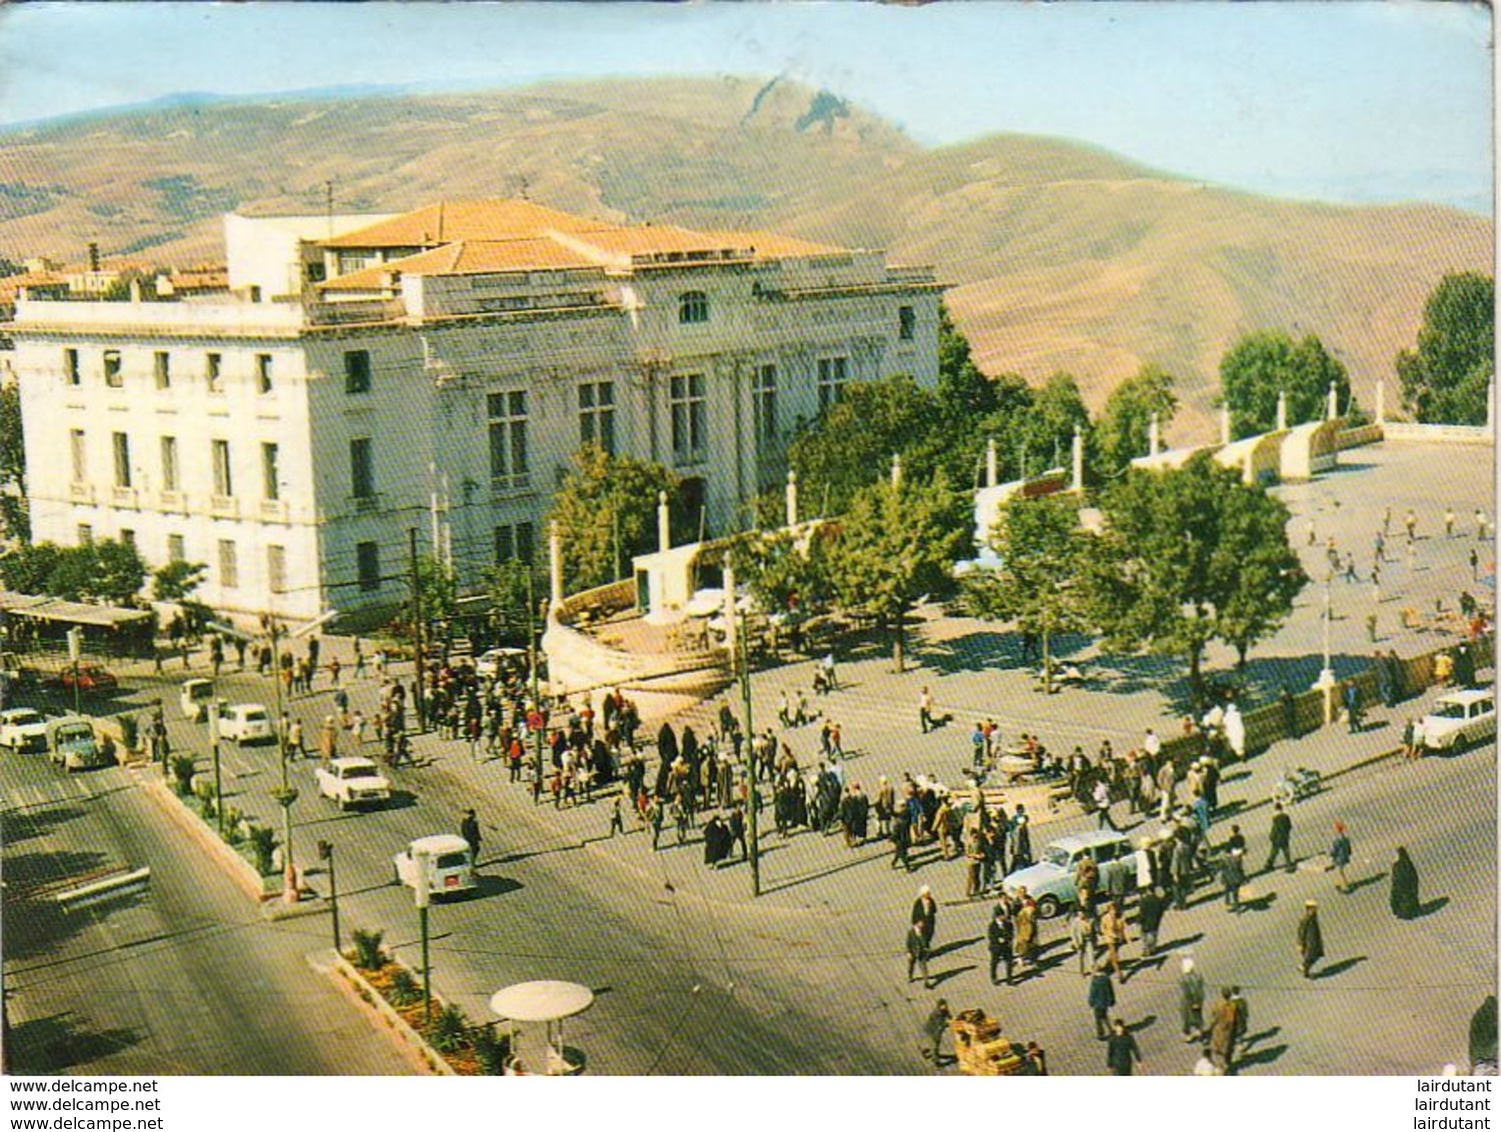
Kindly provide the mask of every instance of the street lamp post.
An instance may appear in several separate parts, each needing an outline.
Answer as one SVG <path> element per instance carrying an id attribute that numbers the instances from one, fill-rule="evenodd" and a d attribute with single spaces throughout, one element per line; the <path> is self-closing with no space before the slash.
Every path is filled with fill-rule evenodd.
<path id="1" fill-rule="evenodd" d="M 534 589 L 534 574 L 529 564 L 527 571 L 528 658 L 530 678 L 531 700 L 535 717 L 540 723 L 542 716 L 540 696 L 535 618 L 537 611 Z M 544 728 L 538 725 L 535 730 L 534 782 L 540 784 L 543 774 Z"/>
<path id="2" fill-rule="evenodd" d="M 424 1012 L 424 1026 L 431 1025 L 430 965 L 429 958 L 429 867 L 430 855 L 425 851 L 414 851 L 413 858 L 415 874 L 414 897 L 419 916 L 419 924 L 421 944 L 421 960 Z"/>
<path id="3" fill-rule="evenodd" d="M 1322 619 L 1322 651 L 1323 667 L 1313 688 L 1323 693 L 1323 719 L 1326 726 L 1333 721 L 1335 677 L 1332 667 L 1330 638 L 1332 615 L 1332 584 L 1333 572 L 1332 567 L 1326 570 Z"/>
<path id="4" fill-rule="evenodd" d="M 212 691 L 208 709 L 208 719 L 214 776 L 216 829 L 222 841 L 224 836 L 220 747 L 220 719 L 216 685 Z"/>
<path id="5" fill-rule="evenodd" d="M 337 897 L 337 890 L 334 854 L 334 847 L 331 842 L 320 840 L 318 844 L 319 858 L 327 862 L 329 879 L 333 936 L 336 952 L 342 952 L 340 925 Z"/>
<path id="6" fill-rule="evenodd" d="M 276 711 L 276 734 L 279 754 L 280 784 L 275 796 L 282 809 L 283 817 L 283 851 L 287 881 L 285 895 L 289 902 L 296 900 L 295 865 L 292 828 L 291 809 L 299 794 L 289 783 L 288 757 L 286 728 L 283 723 L 286 716 L 283 695 L 279 649 L 280 625 L 274 616 L 269 619 L 269 629 L 271 640 L 273 680 Z"/>
<path id="7" fill-rule="evenodd" d="M 731 608 L 736 615 L 736 620 L 742 700 L 745 724 L 745 746 L 748 788 L 746 821 L 753 897 L 761 895 L 759 864 L 758 824 L 758 789 L 754 749 L 755 735 L 753 724 L 750 679 L 749 636 L 746 616 L 735 610 L 732 593 Z"/>

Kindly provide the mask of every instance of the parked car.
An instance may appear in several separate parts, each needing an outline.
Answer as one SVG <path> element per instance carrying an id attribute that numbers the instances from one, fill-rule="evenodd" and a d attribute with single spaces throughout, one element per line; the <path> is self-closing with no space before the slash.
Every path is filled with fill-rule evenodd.
<path id="1" fill-rule="evenodd" d="M 0 653 L 0 680 L 3 680 L 5 688 L 10 691 L 33 687 L 41 683 L 41 675 L 35 667 L 24 664 L 18 654 L 9 651 Z"/>
<path id="2" fill-rule="evenodd" d="M 433 835 L 416 839 L 394 858 L 395 881 L 417 890 L 422 883 L 432 896 L 456 894 L 475 888 L 475 878 L 468 843 L 460 837 L 453 835 Z M 419 859 L 426 854 L 426 874 L 419 872 Z"/>
<path id="3" fill-rule="evenodd" d="M 80 716 L 68 716 L 49 722 L 46 730 L 48 757 L 52 763 L 70 772 L 109 765 L 111 755 L 99 740 L 91 721 Z"/>
<path id="4" fill-rule="evenodd" d="M 214 698 L 214 681 L 203 678 L 191 678 L 182 683 L 179 699 L 180 707 L 185 718 L 194 722 L 204 722 L 208 716 L 208 709 Z M 227 700 L 219 699 L 221 715 L 229 705 Z"/>
<path id="5" fill-rule="evenodd" d="M 120 686 L 117 677 L 99 665 L 79 665 L 76 669 L 72 666 L 66 667 L 60 671 L 56 679 L 56 684 L 66 691 L 72 691 L 76 684 L 78 691 L 84 694 L 114 691 Z"/>
<path id="6" fill-rule="evenodd" d="M 1440 695 L 1421 722 L 1425 749 L 1460 753 L 1472 746 L 1493 739 L 1496 734 L 1495 696 L 1492 690 L 1470 689 Z"/>
<path id="7" fill-rule="evenodd" d="M 239 745 L 251 743 L 276 741 L 276 733 L 269 711 L 261 704 L 248 703 L 230 705 L 222 709 L 219 720 L 219 734 L 221 739 L 231 741 Z"/>
<path id="8" fill-rule="evenodd" d="M 318 766 L 314 771 L 320 795 L 336 801 L 342 810 L 355 806 L 385 802 L 390 799 L 390 784 L 373 761 L 367 758 L 354 756 L 332 759 L 327 764 Z"/>
<path id="9" fill-rule="evenodd" d="M 47 748 L 47 719 L 41 712 L 28 708 L 13 708 L 0 712 L 0 745 L 8 748 L 14 752 L 41 751 Z"/>
<path id="10" fill-rule="evenodd" d="M 484 651 L 474 662 L 476 675 L 487 678 L 498 676 L 503 668 L 509 664 L 524 659 L 527 655 L 527 650 L 513 647 L 497 647 Z"/>
<path id="11" fill-rule="evenodd" d="M 1037 903 L 1038 915 L 1048 919 L 1076 902 L 1077 896 L 1074 881 L 1076 868 L 1086 850 L 1091 851 L 1098 866 L 1100 891 L 1108 890 L 1111 874 L 1117 871 L 1125 872 L 1127 889 L 1134 888 L 1136 876 L 1135 850 L 1129 839 L 1123 834 L 1108 829 L 1063 837 L 1051 843 L 1042 851 L 1036 864 L 1008 874 L 1001 883 L 1008 894 L 1023 886 Z"/>

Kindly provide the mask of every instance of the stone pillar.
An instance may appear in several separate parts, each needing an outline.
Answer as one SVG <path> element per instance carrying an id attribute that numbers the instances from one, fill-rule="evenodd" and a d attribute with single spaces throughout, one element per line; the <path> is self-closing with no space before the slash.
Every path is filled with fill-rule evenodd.
<path id="1" fill-rule="evenodd" d="M 1228 405 L 1222 405 L 1220 412 L 1220 446 L 1228 446 L 1231 442 L 1231 418 Z"/>
<path id="2" fill-rule="evenodd" d="M 986 454 L 986 487 L 996 487 L 998 482 L 998 471 L 997 450 L 995 441 L 993 437 L 987 441 Z"/>
<path id="3" fill-rule="evenodd" d="M 1384 378 L 1378 378 L 1375 393 L 1375 423 L 1379 425 L 1385 425 L 1385 407 Z"/>
<path id="4" fill-rule="evenodd" d="M 902 471 L 901 459 L 899 454 L 894 454 L 892 458 L 891 471 L 891 485 L 893 489 L 899 489 L 901 485 Z"/>
<path id="5" fill-rule="evenodd" d="M 1277 404 L 1276 427 L 1276 431 L 1283 432 L 1287 430 L 1287 404 L 1285 391 L 1279 391 Z"/>
<path id="6" fill-rule="evenodd" d="M 550 597 L 550 607 L 557 610 L 564 599 L 563 582 L 563 559 L 561 537 L 558 524 L 555 520 L 550 523 L 549 536 Z"/>
<path id="7" fill-rule="evenodd" d="M 1081 430 L 1076 426 L 1073 433 L 1072 450 L 1072 477 L 1071 490 L 1076 493 L 1082 493 L 1084 489 L 1083 479 L 1084 457 L 1083 439 Z"/>
<path id="8" fill-rule="evenodd" d="M 658 520 L 659 552 L 666 552 L 671 548 L 670 515 L 666 491 L 659 491 L 658 504 Z"/>
<path id="9" fill-rule="evenodd" d="M 1149 419 L 1148 456 L 1153 457 L 1158 455 L 1161 449 L 1160 428 L 1158 415 L 1154 412 Z"/>
<path id="10" fill-rule="evenodd" d="M 1326 415 L 1326 420 L 1333 420 L 1337 419 L 1339 415 L 1338 406 L 1338 395 L 1335 383 L 1331 382 L 1328 388 Z"/>
<path id="11" fill-rule="evenodd" d="M 723 570 L 724 601 L 723 608 L 723 615 L 726 627 L 726 646 L 731 674 L 735 671 L 736 658 L 738 650 L 737 630 L 736 589 L 734 568 L 727 563 Z"/>
<path id="12" fill-rule="evenodd" d="M 790 469 L 787 474 L 787 482 L 785 492 L 785 517 L 787 527 L 794 527 L 798 521 L 798 493 L 796 472 Z"/>

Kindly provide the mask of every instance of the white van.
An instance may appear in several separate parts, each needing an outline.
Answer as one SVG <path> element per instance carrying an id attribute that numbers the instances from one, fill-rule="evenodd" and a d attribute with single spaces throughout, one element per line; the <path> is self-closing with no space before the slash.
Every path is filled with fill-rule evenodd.
<path id="1" fill-rule="evenodd" d="M 434 896 L 461 893 L 474 888 L 476 882 L 468 844 L 463 838 L 453 835 L 433 835 L 413 840 L 408 848 L 397 854 L 394 859 L 395 881 L 417 890 L 419 883 L 425 883 L 428 893 Z M 426 855 L 426 875 L 419 877 L 419 857 Z"/>
<path id="2" fill-rule="evenodd" d="M 214 681 L 203 678 L 193 678 L 182 682 L 179 700 L 182 713 L 185 718 L 194 722 L 203 722 L 207 717 L 209 706 L 213 699 Z M 221 700 L 221 705 L 226 703 Z"/>

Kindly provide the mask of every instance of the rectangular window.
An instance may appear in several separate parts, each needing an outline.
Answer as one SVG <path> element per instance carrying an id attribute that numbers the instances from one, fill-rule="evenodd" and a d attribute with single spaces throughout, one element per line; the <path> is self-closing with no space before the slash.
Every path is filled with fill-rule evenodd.
<path id="1" fill-rule="evenodd" d="M 112 443 L 114 466 L 114 481 L 116 487 L 127 488 L 132 486 L 130 459 L 129 439 L 128 434 L 121 432 L 114 432 L 112 436 Z"/>
<path id="2" fill-rule="evenodd" d="M 347 394 L 361 394 L 370 392 L 372 383 L 369 351 L 364 350 L 353 350 L 344 352 L 345 384 Z"/>
<path id="3" fill-rule="evenodd" d="M 817 367 L 817 384 L 819 407 L 821 411 L 838 401 L 841 395 L 840 391 L 847 378 L 848 359 L 844 357 L 818 358 Z"/>
<path id="4" fill-rule="evenodd" d="M 492 485 L 498 489 L 513 489 L 527 486 L 529 479 L 527 436 L 527 395 L 523 390 L 487 395 L 489 445 Z"/>
<path id="5" fill-rule="evenodd" d="M 274 443 L 263 443 L 261 446 L 262 456 L 263 486 L 263 499 L 273 501 L 280 499 L 279 470 L 279 446 Z"/>
<path id="6" fill-rule="evenodd" d="M 373 455 L 371 438 L 354 438 L 350 442 L 351 493 L 356 500 L 371 500 L 376 496 L 373 469 Z"/>
<path id="7" fill-rule="evenodd" d="M 266 354 L 256 354 L 255 359 L 255 370 L 259 392 L 263 394 L 270 393 L 273 388 L 272 355 Z"/>
<path id="8" fill-rule="evenodd" d="M 901 306 L 898 311 L 899 320 L 898 331 L 899 340 L 908 341 L 913 340 L 915 336 L 916 322 L 915 308 L 911 306 Z"/>
<path id="9" fill-rule="evenodd" d="M 278 594 L 286 593 L 286 555 L 284 547 L 276 545 L 267 545 L 267 567 L 268 585 L 270 592 Z"/>
<path id="10" fill-rule="evenodd" d="M 702 374 L 672 376 L 670 380 L 670 413 L 672 446 L 676 463 L 694 463 L 704 459 L 707 434 L 706 417 L 705 379 Z"/>
<path id="11" fill-rule="evenodd" d="M 535 533 L 534 524 L 528 521 L 496 527 L 495 538 L 496 559 L 498 563 L 513 560 L 518 560 L 525 563 L 532 563 L 535 550 Z"/>
<path id="12" fill-rule="evenodd" d="M 79 357 L 79 351 L 75 348 L 64 348 L 63 353 L 63 365 L 65 378 L 70 385 L 76 386 L 81 384 L 81 377 Z"/>
<path id="13" fill-rule="evenodd" d="M 121 354 L 119 350 L 111 349 L 103 351 L 103 372 L 106 385 L 112 388 L 123 388 L 123 375 Z"/>
<path id="14" fill-rule="evenodd" d="M 230 446 L 228 440 L 212 440 L 212 462 L 214 495 L 222 497 L 229 497 L 233 495 L 233 482 L 230 455 Z"/>
<path id="15" fill-rule="evenodd" d="M 759 441 L 776 441 L 778 434 L 777 409 L 777 370 L 775 365 L 763 365 L 755 369 L 753 391 L 753 410 L 755 435 Z"/>
<path id="16" fill-rule="evenodd" d="M 132 548 L 136 547 L 136 532 L 132 529 L 128 529 L 122 528 L 120 532 L 120 542 Z"/>
<path id="17" fill-rule="evenodd" d="M 615 449 L 613 381 L 580 384 L 578 391 L 580 436 L 580 444 L 595 443 L 606 452 L 613 454 Z"/>
<path id="18" fill-rule="evenodd" d="M 237 551 L 237 544 L 232 540 L 218 540 L 219 578 L 221 586 L 228 588 L 238 588 Z"/>
<path id="19" fill-rule="evenodd" d="M 211 352 L 206 355 L 206 376 L 209 391 L 214 393 L 223 392 L 223 360 L 221 354 Z"/>
<path id="20" fill-rule="evenodd" d="M 77 545 L 82 546 L 87 546 L 92 544 L 93 540 L 93 529 L 91 524 L 80 524 L 76 526 Z"/>
<path id="21" fill-rule="evenodd" d="M 171 385 L 170 354 L 165 351 L 155 351 L 153 357 L 153 369 L 156 388 L 160 390 L 168 389 Z"/>
<path id="22" fill-rule="evenodd" d="M 171 436 L 161 436 L 160 441 L 161 473 L 161 487 L 163 491 L 174 492 L 179 490 L 179 471 L 177 437 Z"/>
<path id="23" fill-rule="evenodd" d="M 167 554 L 170 562 L 181 562 L 186 560 L 184 535 L 178 534 L 168 534 L 167 539 Z"/>
<path id="24" fill-rule="evenodd" d="M 380 567 L 378 542 L 360 542 L 356 546 L 358 584 L 361 591 L 372 591 L 380 588 Z"/>
<path id="25" fill-rule="evenodd" d="M 86 438 L 84 430 L 78 429 L 71 429 L 69 434 L 72 478 L 72 482 L 81 484 L 87 482 L 87 455 Z"/>

